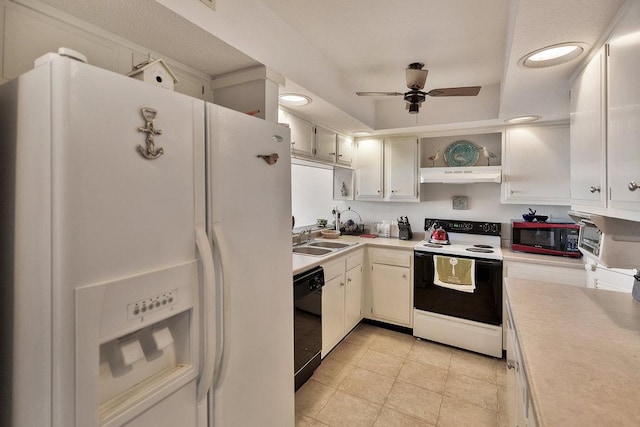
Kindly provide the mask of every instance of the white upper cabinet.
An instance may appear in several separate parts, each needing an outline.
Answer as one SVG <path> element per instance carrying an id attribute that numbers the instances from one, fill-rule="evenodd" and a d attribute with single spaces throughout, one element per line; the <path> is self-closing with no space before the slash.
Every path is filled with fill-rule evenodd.
<path id="1" fill-rule="evenodd" d="M 309 158 L 313 158 L 313 140 L 314 136 L 313 131 L 313 124 L 294 115 L 286 114 L 285 116 L 287 119 L 286 123 L 290 124 L 291 134 L 292 155 Z"/>
<path id="2" fill-rule="evenodd" d="M 358 140 L 357 147 L 356 192 L 356 200 L 412 201 L 419 201 L 418 160 L 418 140 L 414 137 L 404 137 L 402 138 L 371 138 Z"/>
<path id="3" fill-rule="evenodd" d="M 385 140 L 385 196 L 388 200 L 409 201 L 416 200 L 418 196 L 418 140 L 414 137 L 406 138 L 394 138 Z"/>
<path id="4" fill-rule="evenodd" d="M 337 137 L 337 154 L 336 163 L 346 166 L 351 166 L 353 160 L 354 150 L 354 143 L 353 138 L 346 136 L 338 134 Z"/>
<path id="5" fill-rule="evenodd" d="M 573 207 L 584 206 L 606 207 L 607 184 L 606 179 L 606 49 L 604 46 L 578 76 L 571 87 L 570 113 L 570 161 L 571 203 Z"/>
<path id="6" fill-rule="evenodd" d="M 640 61 L 640 39 L 636 36 L 640 30 L 640 2 L 628 3 L 627 10 L 613 30 L 608 41 L 573 82 L 571 93 L 571 170 L 572 209 L 636 221 L 640 221 L 640 166 L 640 120 L 640 86 L 637 78 Z"/>
<path id="7" fill-rule="evenodd" d="M 288 124 L 291 129 L 291 153 L 293 157 L 311 160 L 328 164 L 334 164 L 349 167 L 352 165 L 354 149 L 353 146 L 353 138 L 343 135 L 341 135 L 334 131 L 320 126 L 296 116 L 283 109 L 279 109 L 278 122 Z"/>
<path id="8" fill-rule="evenodd" d="M 384 143 L 382 138 L 358 139 L 357 148 L 356 190 L 356 200 L 383 200 L 384 196 L 383 191 L 383 145 Z"/>
<path id="9" fill-rule="evenodd" d="M 507 128 L 504 142 L 503 155 L 504 160 L 503 167 L 504 180 L 502 186 L 502 203 L 556 205 L 570 205 L 570 183 L 569 162 L 570 150 L 568 125 L 553 125 L 551 126 L 530 126 Z"/>
<path id="10" fill-rule="evenodd" d="M 316 159 L 331 163 L 335 162 L 336 158 L 336 141 L 337 133 L 319 126 L 315 126 L 314 129 L 315 138 L 314 157 Z"/>
<path id="11" fill-rule="evenodd" d="M 640 86 L 637 82 L 640 62 L 640 39 L 638 35 L 640 28 L 640 3 L 635 2 L 617 25 L 609 40 L 608 85 L 608 129 L 607 152 L 608 163 L 609 207 L 616 210 L 615 215 L 633 220 L 640 220 L 640 184 Z"/>

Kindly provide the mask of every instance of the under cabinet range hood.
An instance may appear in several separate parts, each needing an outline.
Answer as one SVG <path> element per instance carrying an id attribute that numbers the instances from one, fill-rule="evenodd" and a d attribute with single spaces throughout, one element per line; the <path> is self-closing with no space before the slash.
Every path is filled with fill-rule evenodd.
<path id="1" fill-rule="evenodd" d="M 440 183 L 457 184 L 480 183 L 501 183 L 502 179 L 502 170 L 501 166 L 477 166 L 473 167 L 436 167 L 420 168 L 421 183 Z"/>

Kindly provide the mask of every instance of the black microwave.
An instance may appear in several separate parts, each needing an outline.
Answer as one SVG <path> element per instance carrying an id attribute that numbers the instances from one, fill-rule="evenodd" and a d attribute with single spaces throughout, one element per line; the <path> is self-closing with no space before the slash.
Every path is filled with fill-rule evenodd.
<path id="1" fill-rule="evenodd" d="M 581 253 L 578 247 L 578 241 L 580 226 L 574 223 L 557 223 L 514 221 L 512 221 L 512 250 L 516 251 L 570 257 L 580 257 Z"/>

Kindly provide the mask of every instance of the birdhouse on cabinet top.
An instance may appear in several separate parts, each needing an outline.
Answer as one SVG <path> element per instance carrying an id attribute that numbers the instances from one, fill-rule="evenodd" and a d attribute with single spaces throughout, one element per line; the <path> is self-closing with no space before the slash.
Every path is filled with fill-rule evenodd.
<path id="1" fill-rule="evenodd" d="M 135 66 L 134 69 L 126 75 L 167 89 L 174 90 L 174 84 L 179 82 L 176 77 L 165 62 L 161 59 L 149 60 Z"/>

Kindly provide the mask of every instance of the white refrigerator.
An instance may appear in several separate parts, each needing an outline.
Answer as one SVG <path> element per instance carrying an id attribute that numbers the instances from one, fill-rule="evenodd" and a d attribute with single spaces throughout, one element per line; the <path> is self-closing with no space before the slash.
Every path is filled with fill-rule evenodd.
<path id="1" fill-rule="evenodd" d="M 209 403 L 210 426 L 294 426 L 293 327 L 293 296 L 291 242 L 291 199 L 290 132 L 288 128 L 211 104 L 206 104 L 207 146 L 208 231 L 212 239 L 217 276 L 215 322 L 217 326 L 215 367 Z M 258 156 L 272 156 L 266 159 Z"/>
<path id="2" fill-rule="evenodd" d="M 257 154 L 266 154 L 258 141 L 233 139 L 237 123 L 248 129 L 244 115 L 208 106 L 202 101 L 51 53 L 39 59 L 34 69 L 0 87 L 0 274 L 3 308 L 0 314 L 0 424 L 16 426 L 159 426 L 234 425 L 234 420 L 271 420 L 280 425 L 293 425 L 291 253 L 259 255 L 272 261 L 269 270 L 256 272 L 265 265 L 253 258 L 257 253 L 243 246 L 264 247 L 270 252 L 291 235 L 287 227 L 282 237 L 273 235 L 281 226 L 280 213 L 254 203 L 270 191 L 287 206 L 289 179 L 280 172 L 288 166 L 288 151 L 280 151 L 281 157 L 256 184 L 244 179 L 266 164 Z M 238 145 L 234 158 L 217 159 L 221 169 L 234 174 L 220 177 L 208 159 L 226 151 L 212 138 L 227 135 Z M 288 149 L 288 130 L 278 127 L 281 137 L 273 139 L 275 129 L 266 123 L 265 134 L 275 149 Z M 230 119 L 216 123 L 227 128 L 213 131 L 215 111 Z M 264 393 L 259 400 L 249 389 L 255 386 Z M 253 223 L 261 221 L 264 229 L 259 232 Z M 271 188 L 277 174 L 283 181 Z M 271 407 L 273 412 L 253 413 Z"/>

